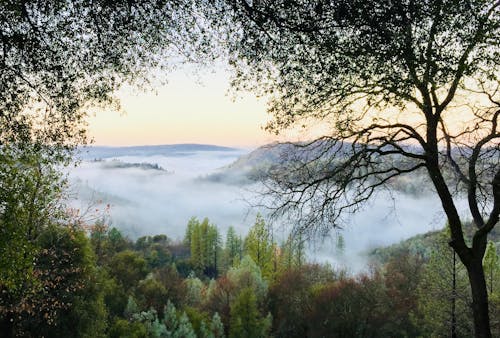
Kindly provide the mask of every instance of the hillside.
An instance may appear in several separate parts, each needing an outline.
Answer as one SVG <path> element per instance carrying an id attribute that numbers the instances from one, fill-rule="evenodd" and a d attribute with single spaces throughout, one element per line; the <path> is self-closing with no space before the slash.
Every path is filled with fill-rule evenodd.
<path id="1" fill-rule="evenodd" d="M 397 257 L 401 253 L 406 251 L 413 255 L 419 255 L 425 259 L 429 258 L 432 251 L 436 246 L 439 240 L 440 231 L 433 231 L 414 236 L 398 243 L 385 247 L 376 248 L 370 251 L 367 255 L 374 261 L 380 263 L 385 263 L 393 257 Z M 487 238 L 492 241 L 496 244 L 498 254 L 500 254 L 500 229 L 497 225 L 491 232 Z M 467 238 L 471 239 L 472 229 L 473 231 L 472 224 L 468 223 L 465 228 L 465 231 Z"/>

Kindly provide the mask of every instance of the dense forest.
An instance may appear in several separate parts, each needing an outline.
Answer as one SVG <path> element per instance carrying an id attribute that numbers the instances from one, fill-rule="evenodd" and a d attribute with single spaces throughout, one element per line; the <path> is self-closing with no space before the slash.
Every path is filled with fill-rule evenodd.
<path id="1" fill-rule="evenodd" d="M 500 217 L 500 0 L 437 1 L 347 0 L 288 1 L 208 0 L 91 0 L 25 1 L 5 0 L 0 8 L 0 335 L 27 337 L 378 337 L 500 337 L 500 273 L 496 230 Z M 131 238 L 101 221 L 84 222 L 68 208 L 68 181 L 63 169 L 73 165 L 75 148 L 89 143 L 88 119 L 101 109 L 120 109 L 119 90 L 129 85 L 139 89 L 155 89 L 155 82 L 165 83 L 164 75 L 182 63 L 192 63 L 200 68 L 220 62 L 231 72 L 230 87 L 237 93 L 251 92 L 265 100 L 269 117 L 264 130 L 285 138 L 291 132 L 304 131 L 305 140 L 286 144 L 295 149 L 265 171 L 249 171 L 239 184 L 257 179 L 264 187 L 262 193 L 271 219 L 285 218 L 296 235 L 282 242 L 260 215 L 245 235 L 230 229 L 224 234 L 208 220 L 191 219 L 186 225 L 185 238 L 179 242 L 164 235 Z M 437 198 L 448 223 L 444 230 L 385 250 L 376 250 L 368 269 L 359 274 L 306 260 L 305 241 L 348 226 L 349 219 L 385 189 L 418 193 L 426 188 Z M 109 163 L 110 168 L 164 170 L 144 163 Z M 424 185 L 408 185 L 416 173 L 428 182 Z M 217 174 L 206 180 L 221 181 L 225 176 Z"/>
<path id="2" fill-rule="evenodd" d="M 304 241 L 296 236 L 281 243 L 274 241 L 272 230 L 259 214 L 246 236 L 238 235 L 232 227 L 224 234 L 208 220 L 189 219 L 183 241 L 175 241 L 164 235 L 144 236 L 133 241 L 101 220 L 88 227 L 49 226 L 39 235 L 33 269 L 33 279 L 17 292 L 2 288 L 2 299 L 8 299 L 8 308 L 3 304 L 0 316 L 11 320 L 9 328 L 14 336 L 37 337 L 331 337 L 387 337 L 448 336 L 453 326 L 460 337 L 472 336 L 471 298 L 466 274 L 446 242 L 446 230 L 415 237 L 398 245 L 372 252 L 372 262 L 364 273 L 353 274 L 326 264 L 312 264 L 306 258 Z M 492 236 L 484 261 L 489 294 L 493 333 L 500 335 L 500 262 L 498 258 L 498 238 Z"/>

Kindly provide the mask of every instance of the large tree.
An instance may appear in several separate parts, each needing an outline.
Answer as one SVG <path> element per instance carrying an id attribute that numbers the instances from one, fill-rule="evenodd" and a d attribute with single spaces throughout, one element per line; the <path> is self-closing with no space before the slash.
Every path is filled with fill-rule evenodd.
<path id="1" fill-rule="evenodd" d="M 488 300 L 482 263 L 488 234 L 498 222 L 500 209 L 500 157 L 498 119 L 500 112 L 500 2 L 496 0 L 428 1 L 355 0 L 275 1 L 219 0 L 207 12 L 218 30 L 236 71 L 235 84 L 237 88 L 250 89 L 269 97 L 269 111 L 273 118 L 267 126 L 268 130 L 279 133 L 290 128 L 307 126 L 321 121 L 327 131 L 324 136 L 297 147 L 299 151 L 294 151 L 264 180 L 274 200 L 273 207 L 277 214 L 285 214 L 298 220 L 298 230 L 326 230 L 339 225 L 346 214 L 360 209 L 377 191 L 402 175 L 427 171 L 427 178 L 440 200 L 451 229 L 450 243 L 467 269 L 473 298 L 475 333 L 478 337 L 491 337 L 488 310 Z M 470 217 L 477 227 L 469 244 L 464 234 L 463 224 Z M 460 215 L 456 201 L 463 196 L 468 200 L 468 215 Z"/>
<path id="2" fill-rule="evenodd" d="M 5 0 L 0 4 L 0 257 L 0 326 L 10 324 L 8 309 L 12 304 L 11 296 L 22 297 L 30 292 L 28 288 L 33 278 L 33 263 L 38 247 L 37 238 L 50 223 L 71 223 L 62 207 L 62 199 L 65 186 L 61 166 L 71 163 L 72 150 L 78 145 L 86 142 L 85 119 L 94 107 L 118 103 L 113 94 L 122 84 L 132 82 L 145 85 L 157 68 L 168 68 L 177 62 L 206 49 L 202 23 L 198 18 L 190 0 L 171 1 L 163 0 L 140 1 L 130 0 L 81 0 L 19 1 Z"/>

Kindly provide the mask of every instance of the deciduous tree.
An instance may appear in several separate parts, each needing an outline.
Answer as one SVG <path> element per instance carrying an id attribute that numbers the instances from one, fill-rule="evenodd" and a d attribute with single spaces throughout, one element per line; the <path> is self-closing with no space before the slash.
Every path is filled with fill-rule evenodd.
<path id="1" fill-rule="evenodd" d="M 273 200 L 272 206 L 277 216 L 287 215 L 301 232 L 326 232 L 345 223 L 346 213 L 358 211 L 381 188 L 399 176 L 420 171 L 426 172 L 450 224 L 450 244 L 466 267 L 472 294 L 476 337 L 490 337 L 487 291 L 482 263 L 488 234 L 498 222 L 500 210 L 500 156 L 498 120 L 500 113 L 500 2 L 496 0 L 452 1 L 343 1 L 271 1 L 219 0 L 206 11 L 228 51 L 230 63 L 235 66 L 235 84 L 237 88 L 253 90 L 269 98 L 269 111 L 273 117 L 266 128 L 274 133 L 324 122 L 325 135 L 310 142 L 286 147 L 281 162 L 263 179 Z M 469 215 L 476 227 L 471 244 L 467 244 L 463 229 L 464 219 L 457 210 L 457 196 L 467 198 Z"/>

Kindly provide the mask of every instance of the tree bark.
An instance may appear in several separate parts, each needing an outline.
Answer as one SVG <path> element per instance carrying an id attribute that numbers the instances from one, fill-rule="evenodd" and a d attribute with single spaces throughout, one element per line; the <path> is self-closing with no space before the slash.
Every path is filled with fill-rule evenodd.
<path id="1" fill-rule="evenodd" d="M 487 290 L 483 267 L 481 259 L 474 259 L 466 265 L 472 294 L 472 306 L 474 323 L 475 337 L 478 338 L 491 338 L 490 322 L 489 318 L 488 297 Z"/>

